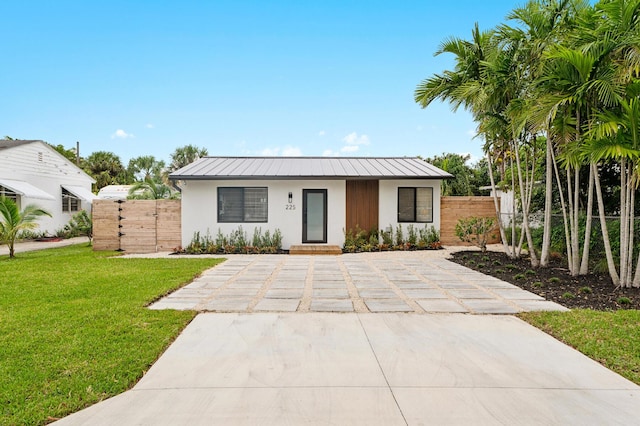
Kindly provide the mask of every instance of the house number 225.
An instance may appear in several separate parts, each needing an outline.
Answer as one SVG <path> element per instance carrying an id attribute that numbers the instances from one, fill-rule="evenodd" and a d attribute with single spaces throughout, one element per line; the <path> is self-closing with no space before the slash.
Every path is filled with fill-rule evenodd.
<path id="1" fill-rule="evenodd" d="M 285 206 L 285 210 L 295 210 L 296 208 L 295 204 L 286 204 Z"/>

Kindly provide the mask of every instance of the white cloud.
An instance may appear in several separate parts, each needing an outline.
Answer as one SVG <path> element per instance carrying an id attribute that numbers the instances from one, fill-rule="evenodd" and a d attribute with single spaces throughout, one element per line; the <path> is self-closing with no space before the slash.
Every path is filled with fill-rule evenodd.
<path id="1" fill-rule="evenodd" d="M 121 129 L 117 129 L 116 132 L 111 135 L 111 139 L 119 138 L 122 139 L 133 138 L 136 137 L 132 134 L 128 133 L 125 131 Z"/>
<path id="2" fill-rule="evenodd" d="M 318 136 L 323 136 L 327 133 L 323 130 L 322 130 L 318 132 Z"/>
<path id="3" fill-rule="evenodd" d="M 340 152 L 345 153 L 353 153 L 358 151 L 360 147 L 357 145 L 346 145 L 341 148 Z"/>
<path id="4" fill-rule="evenodd" d="M 330 149 L 327 149 L 323 151 L 322 156 L 324 157 L 337 156 L 340 154 L 336 152 L 335 152 Z"/>
<path id="5" fill-rule="evenodd" d="M 356 132 L 352 132 L 346 136 L 342 139 L 347 145 L 369 145 L 370 141 L 368 136 L 364 134 L 359 136 Z"/>
<path id="6" fill-rule="evenodd" d="M 144 126 L 149 129 L 153 129 L 155 126 L 153 124 L 149 123 Z"/>
<path id="7" fill-rule="evenodd" d="M 287 145 L 288 146 L 282 147 L 266 148 L 258 152 L 259 155 L 264 156 L 301 156 L 302 152 L 300 148 Z"/>
<path id="8" fill-rule="evenodd" d="M 296 147 L 287 146 L 283 148 L 282 153 L 283 156 L 292 156 L 292 157 L 296 156 L 300 156 L 302 155 L 302 151 L 297 147 Z"/>

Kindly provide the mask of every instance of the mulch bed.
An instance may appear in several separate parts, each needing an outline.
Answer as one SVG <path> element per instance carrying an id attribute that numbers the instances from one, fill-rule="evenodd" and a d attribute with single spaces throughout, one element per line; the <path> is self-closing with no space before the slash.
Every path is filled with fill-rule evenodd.
<path id="1" fill-rule="evenodd" d="M 510 283 L 571 309 L 580 308 L 599 310 L 640 309 L 640 288 L 616 288 L 612 283 L 608 274 L 599 274 L 593 273 L 583 276 L 571 277 L 565 261 L 554 258 L 548 268 L 532 268 L 528 256 L 520 259 L 509 259 L 504 253 L 496 252 L 487 252 L 483 254 L 477 251 L 463 251 L 452 254 L 451 260 L 467 267 Z"/>

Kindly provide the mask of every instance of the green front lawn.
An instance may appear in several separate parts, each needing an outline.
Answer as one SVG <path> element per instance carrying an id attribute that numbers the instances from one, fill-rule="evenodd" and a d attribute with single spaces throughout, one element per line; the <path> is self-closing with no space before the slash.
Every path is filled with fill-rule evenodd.
<path id="1" fill-rule="evenodd" d="M 204 270 L 217 264 L 221 260 L 207 258 L 181 259 L 124 259 L 113 257 L 114 253 L 94 252 L 86 244 L 20 254 L 14 260 L 0 255 L 0 425 L 43 424 L 126 390 L 137 381 L 196 314 L 192 311 L 155 311 L 144 308 L 148 303 L 190 281 Z"/>
<path id="2" fill-rule="evenodd" d="M 534 312 L 519 314 L 521 318 L 548 333 L 637 384 L 640 384 L 640 310 L 601 311 L 587 310 L 582 309 L 568 312 Z"/>

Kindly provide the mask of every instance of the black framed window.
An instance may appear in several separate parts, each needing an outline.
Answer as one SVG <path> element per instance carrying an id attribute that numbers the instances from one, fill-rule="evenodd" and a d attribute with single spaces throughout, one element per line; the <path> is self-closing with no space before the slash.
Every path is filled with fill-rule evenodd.
<path id="1" fill-rule="evenodd" d="M 267 222 L 268 218 L 268 192 L 267 188 L 257 187 L 218 187 L 218 223 L 225 223 L 260 222 Z"/>
<path id="2" fill-rule="evenodd" d="M 79 211 L 80 205 L 80 199 L 65 189 L 63 187 L 62 192 L 62 212 L 74 212 Z"/>
<path id="3" fill-rule="evenodd" d="M 433 188 L 429 187 L 400 187 L 398 190 L 398 222 L 417 222 L 422 223 L 429 222 L 433 222 Z"/>

